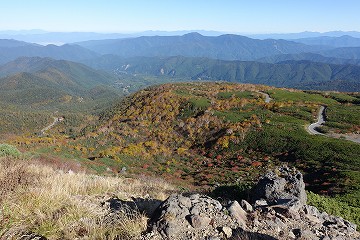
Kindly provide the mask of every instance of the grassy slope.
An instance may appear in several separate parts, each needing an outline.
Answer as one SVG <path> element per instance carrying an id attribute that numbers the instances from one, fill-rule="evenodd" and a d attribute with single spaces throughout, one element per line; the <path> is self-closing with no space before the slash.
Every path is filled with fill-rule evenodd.
<path id="1" fill-rule="evenodd" d="M 70 162 L 68 166 L 55 165 L 49 166 L 50 162 L 46 160 L 42 163 L 36 158 L 29 159 L 25 157 L 15 158 L 11 156 L 0 157 L 0 239 L 20 238 L 31 233 L 36 233 L 51 239 L 72 239 L 79 238 L 102 239 L 105 235 L 110 239 L 138 239 L 141 233 L 146 229 L 148 217 L 140 212 L 112 213 L 105 203 L 110 199 L 115 198 L 125 201 L 131 201 L 131 197 L 153 200 L 164 200 L 174 188 L 161 180 L 148 178 L 133 179 L 116 176 L 100 176 L 78 172 L 66 172 L 69 168 L 76 169 L 76 163 Z"/>

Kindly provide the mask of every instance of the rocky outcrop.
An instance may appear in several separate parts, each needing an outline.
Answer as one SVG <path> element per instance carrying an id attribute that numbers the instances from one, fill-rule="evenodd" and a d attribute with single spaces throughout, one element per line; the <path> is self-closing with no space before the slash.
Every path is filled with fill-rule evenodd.
<path id="1" fill-rule="evenodd" d="M 252 200 L 260 202 L 264 200 L 267 202 L 262 205 L 278 205 L 287 206 L 291 209 L 296 211 L 300 209 L 306 202 L 307 198 L 305 190 L 305 186 L 302 175 L 299 171 L 285 167 L 281 167 L 276 171 L 267 173 L 260 179 L 258 183 L 254 188 L 252 192 Z"/>
<path id="2" fill-rule="evenodd" d="M 306 205 L 306 194 L 302 174 L 294 169 L 283 167 L 265 174 L 253 190 L 252 205 L 243 199 L 240 203 L 233 201 L 225 205 L 207 196 L 196 194 L 173 194 L 157 208 L 149 222 L 149 231 L 143 236 L 143 240 L 149 240 L 172 239 L 176 240 L 195 239 L 215 240 L 226 239 L 271 239 L 324 239 L 360 239 L 355 225 L 339 217 L 332 216 L 318 211 L 315 207 Z"/>
<path id="3" fill-rule="evenodd" d="M 237 228 L 246 222 L 246 212 L 237 213 L 235 207 L 232 214 L 236 215 L 236 218 L 231 216 L 230 212 L 224 207 L 218 201 L 206 196 L 197 194 L 183 195 L 175 195 L 170 196 L 166 201 L 162 203 L 153 217 L 150 222 L 150 227 L 153 233 L 147 235 L 155 239 L 199 239 L 221 237 L 224 235 L 230 235 L 230 230 Z M 239 204 L 237 204 L 240 209 L 242 210 Z"/>

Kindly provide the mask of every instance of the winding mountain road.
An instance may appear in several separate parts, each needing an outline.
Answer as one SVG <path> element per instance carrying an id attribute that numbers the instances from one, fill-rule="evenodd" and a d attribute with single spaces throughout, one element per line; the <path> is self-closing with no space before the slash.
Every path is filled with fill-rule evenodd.
<path id="1" fill-rule="evenodd" d="M 266 93 L 258 91 L 260 92 L 257 93 L 263 94 L 261 95 L 265 96 L 265 103 L 269 103 L 272 99 L 273 98 L 269 98 L 271 97 Z"/>
<path id="2" fill-rule="evenodd" d="M 44 135 L 46 131 L 47 131 L 53 127 L 58 123 L 64 120 L 63 119 L 62 117 L 53 117 L 54 121 L 49 125 L 42 129 L 40 132 L 41 135 Z"/>
<path id="3" fill-rule="evenodd" d="M 326 135 L 322 133 L 321 133 L 316 130 L 316 128 L 320 127 L 323 123 L 325 123 L 324 117 L 325 111 L 325 107 L 323 106 L 321 106 L 319 110 L 318 115 L 317 122 L 310 124 L 307 129 L 310 134 L 315 135 Z"/>
<path id="4" fill-rule="evenodd" d="M 351 141 L 356 143 L 360 143 L 360 138 L 359 134 L 340 134 L 334 133 L 324 134 L 317 131 L 316 128 L 321 126 L 321 125 L 325 123 L 324 117 L 325 115 L 325 106 L 321 106 L 318 113 L 318 117 L 317 122 L 310 124 L 307 128 L 307 130 L 310 134 L 315 135 L 321 135 L 337 139 L 342 138 L 346 140 Z"/>
<path id="5" fill-rule="evenodd" d="M 322 135 L 324 136 L 338 139 L 341 138 L 357 143 L 360 143 L 360 135 L 358 134 L 338 134 L 334 133 L 326 134 L 320 132 L 316 130 L 320 126 L 325 123 L 325 118 L 324 120 L 326 107 L 324 106 L 320 106 L 318 113 L 317 120 L 316 122 L 309 125 L 306 129 L 310 135 Z M 265 96 L 265 103 L 269 103 L 272 99 L 268 94 L 260 91 L 256 91 L 264 96 Z"/>

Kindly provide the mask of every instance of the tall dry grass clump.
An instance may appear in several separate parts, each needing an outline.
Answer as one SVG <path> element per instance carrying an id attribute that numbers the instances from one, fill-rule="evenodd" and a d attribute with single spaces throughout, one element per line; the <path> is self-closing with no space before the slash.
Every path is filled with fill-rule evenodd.
<path id="1" fill-rule="evenodd" d="M 26 163 L 12 157 L 0 157 L 0 203 L 13 194 L 20 188 L 27 188 L 30 184 L 34 182 L 35 178 L 34 174 L 30 173 L 27 168 Z"/>
<path id="2" fill-rule="evenodd" d="M 175 189 L 165 182 L 150 178 L 142 179 L 132 179 L 128 178 L 91 175 L 84 173 L 64 172 L 36 163 L 22 159 L 10 158 L 2 158 L 0 162 L 0 186 L 8 186 L 1 193 L 4 197 L 1 203 L 0 214 L 0 239 L 18 239 L 25 235 L 37 234 L 50 239 L 139 239 L 141 232 L 145 231 L 148 218 L 144 213 L 128 208 L 117 211 L 109 207 L 108 200 L 114 198 L 125 201 L 129 201 L 133 198 L 142 198 L 163 200 Z"/>

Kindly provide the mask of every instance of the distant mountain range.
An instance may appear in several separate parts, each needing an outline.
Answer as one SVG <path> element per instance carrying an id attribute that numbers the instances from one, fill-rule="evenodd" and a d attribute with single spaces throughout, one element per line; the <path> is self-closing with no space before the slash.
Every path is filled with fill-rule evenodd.
<path id="1" fill-rule="evenodd" d="M 73 44 L 72 45 L 66 44 L 61 46 L 49 45 L 45 46 L 19 41 L 5 39 L 0 41 L 0 64 L 12 61 L 19 57 L 47 57 L 72 61 L 80 61 L 88 59 L 95 59 L 104 54 L 111 54 L 124 57 L 145 56 L 156 57 L 160 56 L 165 57 L 176 56 L 180 55 L 190 57 L 203 57 L 226 60 L 242 60 L 268 62 L 278 62 L 282 60 L 301 60 L 318 61 L 327 63 L 342 64 L 357 64 L 357 59 L 360 59 L 360 47 L 346 47 L 336 48 L 333 46 L 313 45 L 309 45 L 292 41 L 267 39 L 269 40 L 258 40 L 236 35 L 223 35 L 216 37 L 210 37 L 201 35 L 197 33 L 191 33 L 181 36 L 167 36 L 145 37 L 80 42 L 79 45 Z M 355 45 L 360 39 L 348 37 L 326 39 L 336 45 Z M 302 41 L 310 41 L 308 38 Z M 346 42 L 341 44 L 342 39 Z"/>
<path id="2" fill-rule="evenodd" d="M 360 32 L 352 31 L 336 31 L 320 33 L 321 32 L 311 32 L 289 33 L 261 34 L 236 33 L 232 32 L 226 32 L 202 30 L 192 30 L 170 31 L 149 31 L 126 33 L 108 33 L 86 32 L 52 32 L 36 29 L 32 30 L 14 31 L 11 30 L 7 31 L 0 31 L 0 39 L 13 39 L 21 41 L 36 43 L 44 45 L 45 44 L 61 44 L 78 42 L 92 40 L 117 39 L 122 38 L 133 38 L 143 36 L 179 36 L 193 32 L 197 32 L 205 36 L 219 36 L 225 34 L 232 34 L 241 35 L 257 39 L 284 39 L 288 40 L 304 38 L 331 37 L 340 37 L 346 35 L 351 36 L 356 38 L 360 38 Z"/>
<path id="3" fill-rule="evenodd" d="M 18 41 L 10 39 L 0 39 L 0 48 L 13 48 L 17 47 L 34 46 L 39 46 L 39 45 L 31 43 L 20 41 Z"/>
<path id="4" fill-rule="evenodd" d="M 237 35 L 223 35 L 215 37 L 204 36 L 198 33 L 190 33 L 182 36 L 161 36 L 143 37 L 128 39 L 105 40 L 81 42 L 77 44 L 90 50 L 102 54 L 113 54 L 124 57 L 145 56 L 149 57 L 172 56 L 180 55 L 190 57 L 206 57 L 215 59 L 230 60 L 253 60 L 264 57 L 280 54 L 311 52 L 331 49 L 331 47 L 321 46 L 315 46 L 307 45 L 290 41 L 269 39 L 267 40 L 259 40 Z"/>
<path id="5" fill-rule="evenodd" d="M 123 57 L 133 57 L 137 56 L 156 57 L 182 56 L 191 57 L 202 57 L 225 60 L 239 60 L 254 61 L 262 58 L 273 57 L 281 55 L 312 53 L 321 55 L 328 58 L 355 59 L 360 59 L 360 38 L 355 38 L 347 36 L 339 37 L 324 37 L 308 39 L 299 39 L 290 41 L 269 39 L 264 40 L 252 39 L 247 37 L 236 35 L 223 35 L 215 37 L 204 36 L 197 33 L 190 33 L 182 36 L 164 36 L 144 37 L 124 39 L 118 39 L 91 41 L 81 42 L 77 44 L 99 54 L 111 54 Z M 338 60 L 333 63 L 346 63 L 346 60 Z M 317 57 L 314 62 L 322 59 Z M 313 61 L 313 59 L 300 59 Z M 323 60 L 328 63 L 328 59 Z M 308 44 L 300 42 L 308 42 Z M 298 60 L 296 58 L 290 60 Z"/>
<path id="6" fill-rule="evenodd" d="M 68 60 L 72 61 L 76 61 L 84 59 L 93 58 L 100 56 L 100 54 L 95 53 L 87 49 L 81 47 L 77 45 L 68 45 L 68 44 L 60 46 L 50 45 L 44 46 L 13 40 L 0 40 L 0 64 L 8 62 L 20 57 L 48 57 L 56 59 Z"/>
<path id="7" fill-rule="evenodd" d="M 43 45 L 52 44 L 61 44 L 92 40 L 116 39 L 123 38 L 131 38 L 143 36 L 177 36 L 182 35 L 193 32 L 197 32 L 203 35 L 210 36 L 218 36 L 224 34 L 223 32 L 200 30 L 169 31 L 149 31 L 129 33 L 107 33 L 85 32 L 49 32 L 41 30 L 31 30 L 27 31 L 0 31 L 0 39 L 11 39 L 41 44 Z"/>
<path id="8" fill-rule="evenodd" d="M 360 38 L 360 32 L 354 31 L 336 31 L 322 32 L 318 32 L 304 31 L 306 32 L 292 33 L 280 33 L 260 34 L 243 34 L 245 35 L 252 38 L 263 39 L 288 39 L 286 40 L 305 38 L 329 37 L 340 37 L 346 35 L 351 36 L 356 38 Z"/>
<path id="9" fill-rule="evenodd" d="M 334 37 L 321 37 L 290 40 L 282 40 L 268 39 L 264 40 L 254 39 L 243 36 L 229 34 L 217 36 L 204 36 L 198 33 L 189 33 L 181 36 L 148 36 L 120 39 L 94 40 L 59 46 L 51 45 L 44 46 L 20 41 L 6 39 L 0 41 L 0 64 L 10 63 L 0 67 L 0 77 L 23 72 L 32 74 L 36 73 L 36 77 L 45 78 L 39 75 L 41 71 L 45 71 L 47 75 L 57 78 L 58 74 L 49 69 L 43 70 L 43 66 L 53 66 L 55 59 L 82 63 L 96 69 L 105 70 L 112 73 L 133 75 L 139 73 L 157 76 L 177 77 L 198 80 L 220 80 L 266 84 L 281 87 L 290 87 L 308 89 L 322 89 L 350 91 L 358 91 L 360 56 L 360 38 L 348 36 Z M 69 76 L 88 80 L 84 87 L 93 86 L 89 84 L 92 80 L 91 74 L 93 73 L 98 81 L 98 74 L 105 74 L 90 68 L 75 72 L 74 76 Z M 79 69 L 79 66 L 67 68 L 63 66 L 62 75 L 70 74 L 75 69 Z M 105 76 L 113 82 L 117 79 L 112 75 Z M 81 74 L 75 75 L 85 71 L 88 75 Z M 29 78 L 28 74 L 22 76 Z M 75 62 L 69 65 L 74 66 Z M 84 65 L 79 65 L 84 69 Z M 32 70 L 28 70 L 30 65 Z"/>
<path id="10" fill-rule="evenodd" d="M 337 47 L 337 48 L 342 47 L 360 47 L 360 38 L 356 38 L 348 35 L 342 35 L 344 36 L 337 37 L 333 37 L 325 36 L 309 38 L 292 39 L 292 41 L 293 41 L 309 45 L 319 45 Z"/>

